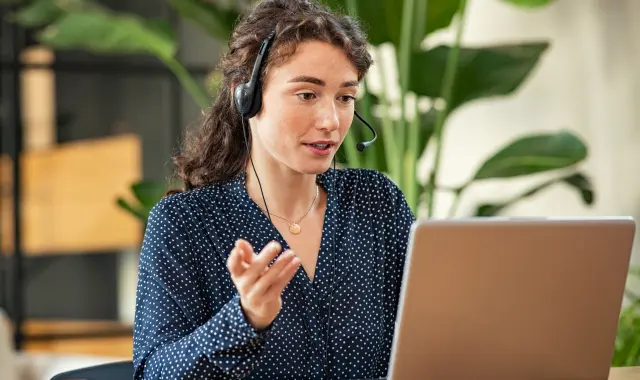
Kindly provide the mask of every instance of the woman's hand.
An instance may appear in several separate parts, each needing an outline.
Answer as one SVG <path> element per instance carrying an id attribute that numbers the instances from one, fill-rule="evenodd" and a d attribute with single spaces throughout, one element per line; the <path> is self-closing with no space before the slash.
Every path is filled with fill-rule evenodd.
<path id="1" fill-rule="evenodd" d="M 261 251 L 259 255 L 255 255 L 252 246 L 246 241 L 241 239 L 237 241 L 227 260 L 227 265 L 234 283 L 240 295 L 241 306 L 249 323 L 258 331 L 265 329 L 274 321 L 281 309 L 282 305 L 281 294 L 284 288 L 294 276 L 300 264 L 299 260 L 292 251 L 286 250 L 270 268 L 269 264 L 283 248 L 276 242 L 271 242 Z"/>

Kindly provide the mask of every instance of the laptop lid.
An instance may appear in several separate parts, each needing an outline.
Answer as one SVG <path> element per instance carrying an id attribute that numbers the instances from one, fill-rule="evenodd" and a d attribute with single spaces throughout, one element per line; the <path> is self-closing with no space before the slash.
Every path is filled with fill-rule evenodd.
<path id="1" fill-rule="evenodd" d="M 478 219 L 417 220 L 412 227 L 389 370 L 389 380 L 433 379 L 514 380 L 536 379 L 606 380 L 608 376 L 635 232 L 635 222 L 630 218 L 558 219 L 528 219 L 482 218 Z"/>

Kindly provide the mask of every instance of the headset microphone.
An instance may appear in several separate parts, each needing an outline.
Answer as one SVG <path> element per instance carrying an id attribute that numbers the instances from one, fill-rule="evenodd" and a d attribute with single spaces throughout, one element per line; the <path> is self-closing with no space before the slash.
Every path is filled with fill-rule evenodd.
<path id="1" fill-rule="evenodd" d="M 357 149 L 359 152 L 363 152 L 366 148 L 373 144 L 377 137 L 377 134 L 374 128 L 368 123 L 354 110 L 355 115 L 357 116 L 359 120 L 365 124 L 371 131 L 373 133 L 373 137 L 371 140 L 367 141 L 359 142 L 357 145 Z"/>

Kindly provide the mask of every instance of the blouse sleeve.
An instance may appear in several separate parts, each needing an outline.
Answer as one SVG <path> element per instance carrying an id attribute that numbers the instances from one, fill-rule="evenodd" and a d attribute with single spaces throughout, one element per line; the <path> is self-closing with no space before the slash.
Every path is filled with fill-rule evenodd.
<path id="1" fill-rule="evenodd" d="M 162 200 L 151 210 L 143 241 L 139 267 L 134 328 L 133 361 L 136 379 L 228 378 L 241 378 L 247 376 L 257 364 L 269 329 L 258 333 L 248 323 L 241 308 L 237 293 L 218 309 L 207 313 L 212 308 L 206 305 L 201 297 L 202 291 L 198 277 L 199 271 L 189 236 L 190 225 L 178 200 L 170 196 Z"/>
<path id="2" fill-rule="evenodd" d="M 406 256 L 410 231 L 412 224 L 416 219 L 414 214 L 407 202 L 402 190 L 393 182 L 383 174 L 379 174 L 383 177 L 382 183 L 388 212 L 387 220 L 389 221 L 385 229 L 386 253 L 402 260 L 399 270 L 404 271 L 404 257 Z"/>
<path id="3" fill-rule="evenodd" d="M 384 216 L 385 230 L 385 287 L 384 302 L 386 310 L 384 326 L 386 347 L 384 352 L 390 352 L 393 341 L 396 323 L 396 319 L 407 251 L 412 223 L 417 220 L 400 188 L 382 173 L 383 177 L 380 188 L 383 189 L 384 209 L 387 209 Z M 380 373 L 387 373 L 390 358 L 386 357 L 379 362 L 380 367 Z"/>

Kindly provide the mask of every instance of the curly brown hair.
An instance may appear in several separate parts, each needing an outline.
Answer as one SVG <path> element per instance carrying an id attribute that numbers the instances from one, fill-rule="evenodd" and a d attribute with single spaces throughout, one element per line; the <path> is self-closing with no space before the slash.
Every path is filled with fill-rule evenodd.
<path id="1" fill-rule="evenodd" d="M 358 21 L 351 17 L 333 11 L 323 4 L 307 0 L 264 0 L 255 6 L 251 12 L 237 24 L 230 37 L 227 53 L 223 55 L 218 65 L 223 77 L 215 101 L 206 115 L 200 128 L 187 134 L 181 153 L 174 158 L 177 178 L 183 183 L 186 190 L 226 181 L 235 177 L 244 171 L 248 156 L 243 133 L 243 122 L 233 102 L 233 89 L 238 84 L 249 80 L 261 42 L 271 33 L 276 32 L 267 60 L 262 68 L 261 77 L 263 81 L 270 69 L 285 62 L 295 51 L 299 43 L 311 40 L 327 42 L 341 48 L 358 72 L 358 80 L 362 79 L 373 63 L 372 58 L 367 49 L 367 38 Z M 251 144 L 251 133 L 246 122 L 247 141 Z"/>

